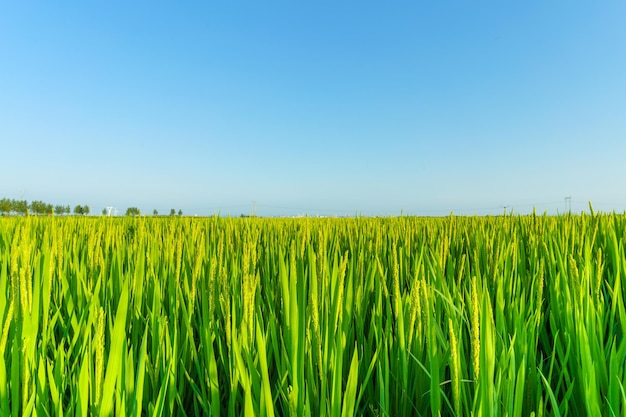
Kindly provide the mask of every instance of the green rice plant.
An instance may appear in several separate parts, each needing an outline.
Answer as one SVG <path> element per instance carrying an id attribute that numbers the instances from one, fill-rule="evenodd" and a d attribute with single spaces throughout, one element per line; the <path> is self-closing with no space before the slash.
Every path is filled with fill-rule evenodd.
<path id="1" fill-rule="evenodd" d="M 92 218 L 2 217 L 0 226 L 0 415 L 127 415 L 384 416 L 407 415 L 624 415 L 626 411 L 626 342 L 625 273 L 626 215 L 593 213 L 589 215 L 416 218 L 412 217 L 370 219 Z"/>

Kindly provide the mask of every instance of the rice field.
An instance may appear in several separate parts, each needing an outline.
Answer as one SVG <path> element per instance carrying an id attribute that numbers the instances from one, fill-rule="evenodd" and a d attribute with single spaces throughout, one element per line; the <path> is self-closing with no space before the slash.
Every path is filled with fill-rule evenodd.
<path id="1" fill-rule="evenodd" d="M 530 216 L 349 219 L 108 218 L 0 217 L 0 416 L 196 416 L 470 416 L 626 416 L 626 344 L 625 273 L 626 215 L 610 214 Z"/>

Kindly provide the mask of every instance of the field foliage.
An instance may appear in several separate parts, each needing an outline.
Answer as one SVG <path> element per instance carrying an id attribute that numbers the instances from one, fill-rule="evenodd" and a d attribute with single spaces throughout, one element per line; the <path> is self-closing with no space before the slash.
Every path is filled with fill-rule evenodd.
<path id="1" fill-rule="evenodd" d="M 98 218 L 18 217 L 0 219 L 0 416 L 96 415 L 346 416 L 472 415 L 493 416 L 563 415 L 626 416 L 626 347 L 625 272 L 626 216 L 613 214 L 540 216 L 350 219 Z"/>

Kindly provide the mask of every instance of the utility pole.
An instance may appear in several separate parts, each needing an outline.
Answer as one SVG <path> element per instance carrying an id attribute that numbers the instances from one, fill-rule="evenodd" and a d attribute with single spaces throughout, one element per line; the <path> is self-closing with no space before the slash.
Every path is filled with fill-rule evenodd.
<path id="1" fill-rule="evenodd" d="M 252 206 L 252 210 L 251 215 L 252 217 L 256 217 L 257 207 L 257 202 L 255 201 L 253 201 L 251 202 Z"/>
<path id="2" fill-rule="evenodd" d="M 565 208 L 567 212 L 571 214 L 571 196 L 567 196 L 569 197 L 565 197 Z"/>

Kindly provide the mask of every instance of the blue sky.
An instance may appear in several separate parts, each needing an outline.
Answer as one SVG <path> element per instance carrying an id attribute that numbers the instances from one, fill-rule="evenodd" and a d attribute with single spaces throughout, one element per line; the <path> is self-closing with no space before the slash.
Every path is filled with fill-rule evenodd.
<path id="1" fill-rule="evenodd" d="M 402 213 L 430 215 L 502 213 L 504 205 L 518 212 L 565 210 L 564 197 L 572 196 L 572 210 L 584 210 L 589 200 L 600 210 L 626 211 L 626 1 L 463 1 L 390 2 L 356 1 L 171 2 L 157 1 L 56 2 L 10 1 L 0 3 L 0 197 L 41 200 L 54 204 L 88 204 L 97 214 L 105 207 L 139 207 L 142 211 L 182 209 L 185 214 L 248 213 L 256 200 L 258 215 L 351 215 L 394 215 Z"/>

